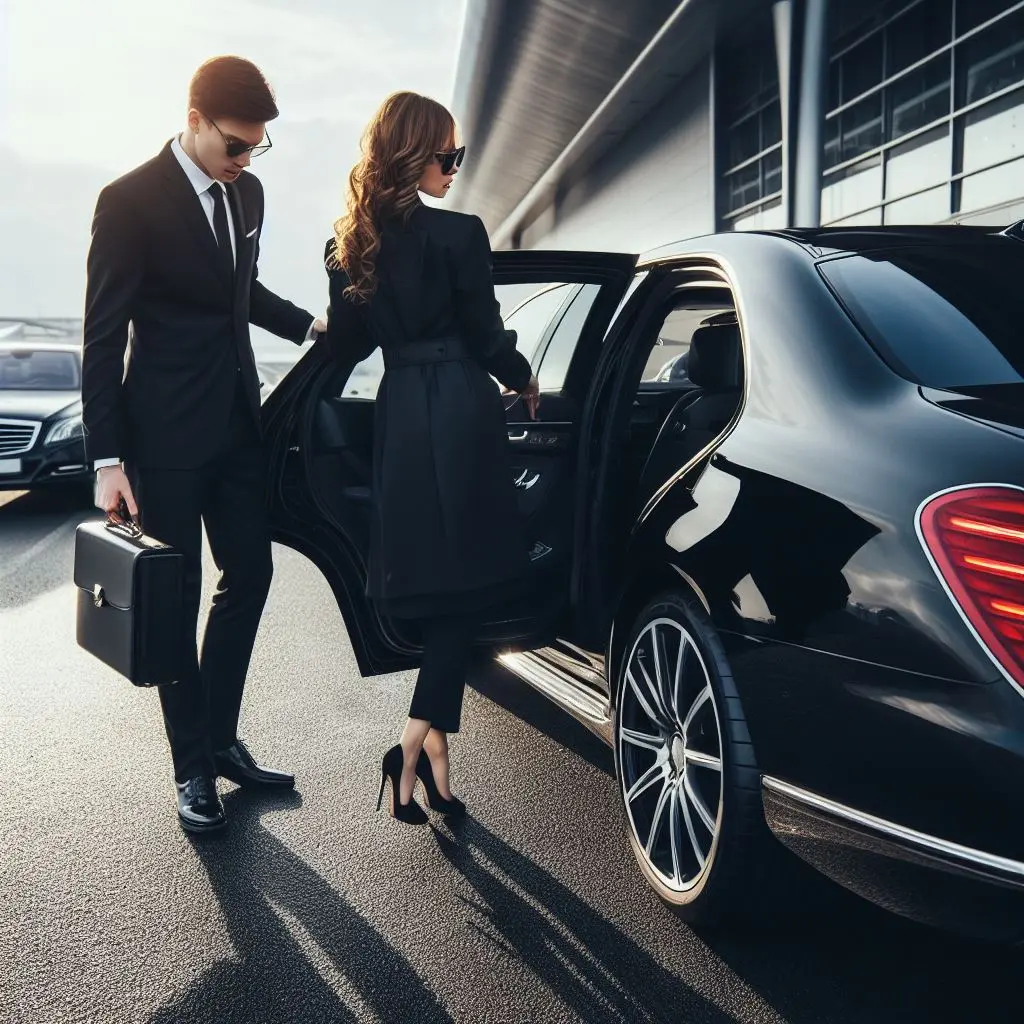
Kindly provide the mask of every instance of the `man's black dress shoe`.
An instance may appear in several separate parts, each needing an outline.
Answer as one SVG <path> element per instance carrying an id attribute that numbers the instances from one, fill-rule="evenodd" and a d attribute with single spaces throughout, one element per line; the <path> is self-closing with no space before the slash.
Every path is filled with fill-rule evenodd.
<path id="1" fill-rule="evenodd" d="M 176 783 L 179 822 L 185 831 L 196 834 L 206 834 L 220 831 L 227 825 L 224 808 L 217 792 L 215 780 L 208 776 L 196 776 L 183 783 Z"/>
<path id="2" fill-rule="evenodd" d="M 215 766 L 219 776 L 234 782 L 239 786 L 254 785 L 286 787 L 294 787 L 294 776 L 290 774 L 258 765 L 240 739 L 236 739 L 235 743 L 225 750 L 217 752 L 214 756 Z"/>

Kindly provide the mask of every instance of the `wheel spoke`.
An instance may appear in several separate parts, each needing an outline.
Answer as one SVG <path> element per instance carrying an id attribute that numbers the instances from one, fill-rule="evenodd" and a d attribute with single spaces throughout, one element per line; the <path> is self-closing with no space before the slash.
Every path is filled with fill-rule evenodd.
<path id="1" fill-rule="evenodd" d="M 640 669 L 656 710 L 653 720 L 665 726 L 671 726 L 672 720 L 665 707 L 658 683 L 652 679 L 644 663 L 637 658 L 637 663 Z M 654 653 L 656 674 L 660 679 L 660 670 L 658 666 L 657 650 L 655 648 Z"/>
<path id="2" fill-rule="evenodd" d="M 685 750 L 685 758 L 688 764 L 692 764 L 699 767 L 719 772 L 722 772 L 722 762 L 720 757 L 702 752 L 697 750 L 689 748 Z"/>
<path id="3" fill-rule="evenodd" d="M 678 783 L 673 789 L 669 813 L 669 822 L 672 860 L 673 868 L 673 882 L 678 883 L 682 881 L 682 870 L 680 862 L 679 835 L 681 826 L 679 813 L 681 805 Z"/>
<path id="4" fill-rule="evenodd" d="M 662 709 L 671 721 L 671 708 L 666 704 L 662 667 L 662 663 L 657 624 L 651 626 L 650 632 L 655 674 L 654 686 L 657 698 Z"/>
<path id="5" fill-rule="evenodd" d="M 687 830 L 693 850 L 701 869 L 704 867 L 706 858 L 697 840 L 688 802 L 684 796 L 680 793 L 679 802 L 682 809 Z"/>
<path id="6" fill-rule="evenodd" d="M 666 764 L 660 760 L 649 768 L 637 779 L 626 793 L 626 799 L 631 803 L 640 795 L 666 774 Z"/>
<path id="7" fill-rule="evenodd" d="M 634 746 L 658 752 L 666 751 L 666 744 L 662 736 L 645 733 L 637 730 L 621 727 L 620 732 L 621 739 Z"/>
<path id="8" fill-rule="evenodd" d="M 715 831 L 715 820 L 706 807 L 703 800 L 693 786 L 688 777 L 684 775 L 684 786 L 687 797 L 705 826 L 713 835 Z"/>
<path id="9" fill-rule="evenodd" d="M 627 669 L 626 676 L 629 684 L 635 696 L 649 720 L 658 724 L 661 720 L 660 714 L 654 710 L 641 688 L 631 670 Z"/>
<path id="10" fill-rule="evenodd" d="M 680 633 L 679 644 L 673 682 L 672 692 L 673 694 L 672 699 L 674 711 L 677 721 L 678 719 L 681 698 L 680 693 L 683 676 L 683 665 L 684 657 L 688 641 L 685 635 Z"/>
<path id="11" fill-rule="evenodd" d="M 707 684 L 701 691 L 690 708 L 684 721 L 682 729 L 684 738 L 686 737 L 689 728 L 700 709 L 712 696 L 711 691 L 710 684 Z"/>
<path id="12" fill-rule="evenodd" d="M 675 788 L 671 781 L 666 777 L 661 791 L 658 796 L 657 803 L 652 818 L 651 828 L 646 846 L 646 851 L 649 857 L 656 840 L 666 807 L 668 805 Z"/>

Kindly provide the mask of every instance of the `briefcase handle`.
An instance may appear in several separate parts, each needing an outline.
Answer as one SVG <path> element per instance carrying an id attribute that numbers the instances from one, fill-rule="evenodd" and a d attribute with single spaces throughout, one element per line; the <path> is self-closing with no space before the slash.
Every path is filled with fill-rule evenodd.
<path id="1" fill-rule="evenodd" d="M 105 526 L 111 532 L 132 540 L 137 540 L 143 536 L 143 532 L 140 526 L 129 513 L 126 503 L 122 497 L 118 512 L 108 511 Z"/>

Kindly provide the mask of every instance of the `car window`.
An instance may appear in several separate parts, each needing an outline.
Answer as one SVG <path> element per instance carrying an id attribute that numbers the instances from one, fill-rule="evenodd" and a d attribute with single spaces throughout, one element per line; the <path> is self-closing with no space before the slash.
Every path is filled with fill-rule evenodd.
<path id="1" fill-rule="evenodd" d="M 664 319 L 644 368 L 640 382 L 650 382 L 688 384 L 690 380 L 685 369 L 692 336 L 696 329 L 710 318 L 727 311 L 728 306 L 721 309 L 696 309 L 680 308 L 671 310 Z"/>
<path id="2" fill-rule="evenodd" d="M 1024 372 L 1024 242 L 994 238 L 982 243 L 896 249 L 886 252 L 847 256 L 820 264 L 818 268 L 856 324 L 894 371 L 925 386 L 948 388 L 1022 382 Z"/>
<path id="3" fill-rule="evenodd" d="M 579 286 L 576 294 L 562 316 L 549 341 L 541 359 L 537 374 L 541 389 L 545 391 L 560 391 L 564 384 L 566 375 L 580 337 L 584 324 L 601 289 L 600 285 L 591 283 Z"/>
<path id="4" fill-rule="evenodd" d="M 496 295 L 502 307 L 505 328 L 517 332 L 516 346 L 519 352 L 532 362 L 546 329 L 557 311 L 567 298 L 573 285 L 561 283 L 553 286 L 549 285 L 537 286 L 536 284 L 525 286 L 534 293 L 527 298 L 520 298 L 524 285 L 497 285 Z M 510 299 L 518 299 L 514 306 L 510 303 Z"/>
<path id="5" fill-rule="evenodd" d="M 22 349 L 0 351 L 0 390 L 65 390 L 74 391 L 80 388 L 80 374 L 78 356 L 73 352 L 44 351 Z"/>

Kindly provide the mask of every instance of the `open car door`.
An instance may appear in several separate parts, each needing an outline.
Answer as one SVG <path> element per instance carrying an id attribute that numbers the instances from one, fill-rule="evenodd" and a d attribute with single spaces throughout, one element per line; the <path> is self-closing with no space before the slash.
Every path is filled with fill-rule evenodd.
<path id="1" fill-rule="evenodd" d="M 537 420 L 532 422 L 517 395 L 505 398 L 516 485 L 531 544 L 531 578 L 524 593 L 497 608 L 481 629 L 479 642 L 507 648 L 527 648 L 541 644 L 555 631 L 566 609 L 572 565 L 580 415 L 607 328 L 634 273 L 636 257 L 619 254 L 546 251 L 494 252 L 494 282 L 506 326 L 518 332 L 518 349 L 529 358 L 541 382 L 542 398 Z M 323 572 L 337 600 L 363 676 L 417 667 L 421 641 L 414 624 L 381 616 L 365 593 L 372 507 L 371 480 L 375 394 L 384 367 L 380 350 L 363 363 L 345 367 L 334 361 L 321 343 L 309 350 L 269 396 L 262 410 L 268 456 L 272 539 L 303 553 Z"/>

